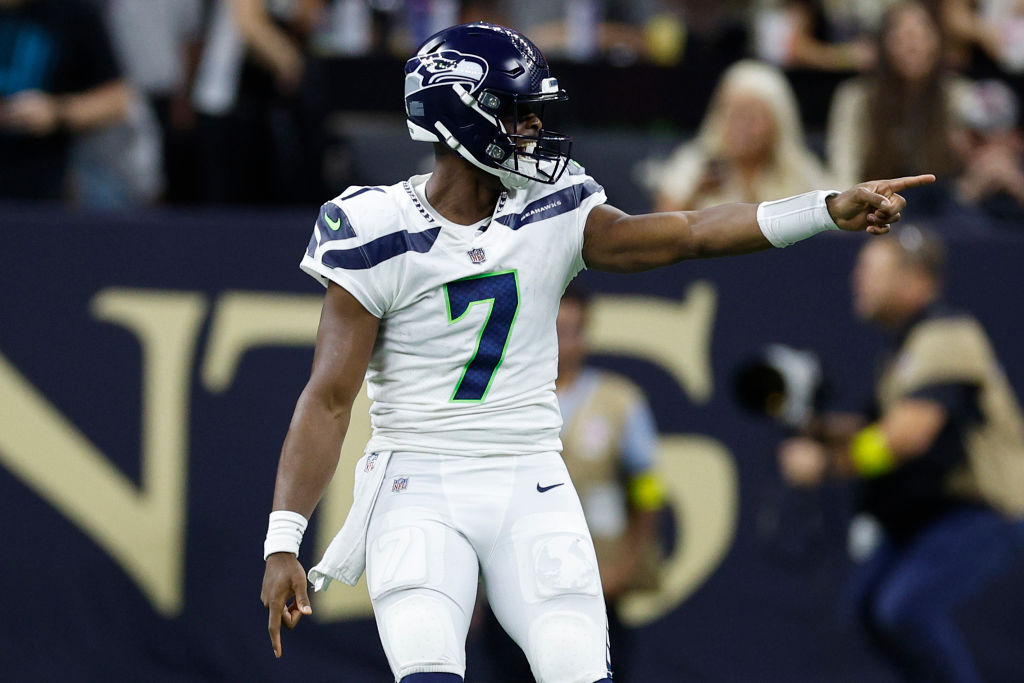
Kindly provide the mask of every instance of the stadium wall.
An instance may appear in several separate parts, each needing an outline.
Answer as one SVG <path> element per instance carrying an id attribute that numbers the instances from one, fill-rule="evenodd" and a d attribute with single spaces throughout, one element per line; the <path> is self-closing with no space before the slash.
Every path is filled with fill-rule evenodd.
<path id="1" fill-rule="evenodd" d="M 287 681 L 384 681 L 390 679 L 363 588 L 334 587 L 314 599 L 315 617 L 285 636 L 285 658 L 271 657 L 260 594 L 262 544 L 278 452 L 296 398 L 308 375 L 322 290 L 297 269 L 316 212 L 172 211 L 103 215 L 46 207 L 0 206 L 5 283 L 0 292 L 0 511 L 7 535 L 0 579 L 12 595 L 0 630 L 0 670 L 6 680 Z M 595 293 L 594 362 L 632 377 L 647 390 L 663 437 L 661 458 L 672 507 L 663 524 L 670 557 L 662 593 L 634 598 L 625 613 L 639 629 L 638 681 L 893 681 L 840 616 L 836 605 L 846 570 L 845 515 L 850 498 L 842 487 L 795 495 L 779 483 L 772 452 L 783 430 L 742 412 L 731 394 L 732 372 L 766 342 L 782 342 L 821 353 L 836 407 L 857 407 L 870 388 L 874 357 L 884 340 L 850 315 L 848 276 L 861 237 L 829 234 L 795 248 L 739 259 L 687 263 L 662 272 L 630 276 L 583 273 L 582 282 Z M 1019 394 L 1024 386 L 1022 306 L 1024 239 L 1011 236 L 952 240 L 949 299 L 974 311 L 987 326 Z M 961 619 L 991 681 L 1018 681 L 1024 666 L 1024 563 L 964 610 Z M 362 397 L 336 479 L 312 523 L 302 555 L 307 567 L 341 524 L 351 496 L 351 468 L 369 431 Z M 470 641 L 470 673 L 481 654 L 479 642 Z"/>

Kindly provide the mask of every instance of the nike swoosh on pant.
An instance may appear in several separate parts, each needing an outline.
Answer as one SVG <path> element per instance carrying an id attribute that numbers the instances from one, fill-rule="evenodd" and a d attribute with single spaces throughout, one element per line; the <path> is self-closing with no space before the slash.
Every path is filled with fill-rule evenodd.
<path id="1" fill-rule="evenodd" d="M 564 485 L 564 482 L 544 487 L 541 486 L 538 481 L 537 487 L 537 491 L 542 493 L 552 489 L 556 487 Z"/>

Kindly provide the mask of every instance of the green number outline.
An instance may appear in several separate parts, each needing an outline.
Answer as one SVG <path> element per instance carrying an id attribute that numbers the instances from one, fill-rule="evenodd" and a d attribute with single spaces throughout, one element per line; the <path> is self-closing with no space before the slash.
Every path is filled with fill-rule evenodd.
<path id="1" fill-rule="evenodd" d="M 452 392 L 449 402 L 464 404 L 478 404 L 485 401 L 498 370 L 502 365 L 512 331 L 518 316 L 521 300 L 517 269 L 503 271 L 473 275 L 444 285 L 446 309 L 449 325 L 459 322 L 478 304 L 485 303 L 489 304 L 489 310 L 486 318 L 478 333 L 473 353 L 464 366 L 461 375 Z M 482 394 L 479 399 L 459 399 L 455 398 L 472 363 L 478 356 L 483 335 L 490 320 L 494 307 L 495 297 L 474 300 L 469 303 L 464 311 L 456 318 L 452 318 L 451 303 L 449 291 L 449 284 L 478 279 L 493 277 L 511 273 L 514 281 L 515 285 L 516 305 L 514 314 L 506 332 L 501 354 L 496 362 Z"/>

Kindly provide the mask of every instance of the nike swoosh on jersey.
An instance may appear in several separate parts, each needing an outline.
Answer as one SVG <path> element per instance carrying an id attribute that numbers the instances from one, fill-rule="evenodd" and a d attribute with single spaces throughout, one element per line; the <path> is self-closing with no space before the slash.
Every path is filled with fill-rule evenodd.
<path id="1" fill-rule="evenodd" d="M 537 491 L 542 493 L 550 490 L 559 486 L 564 485 L 564 482 L 558 483 L 553 485 L 542 487 L 538 481 L 537 486 Z"/>
<path id="2" fill-rule="evenodd" d="M 320 242 L 339 240 L 355 237 L 356 233 L 352 226 L 350 221 L 343 209 L 332 201 L 322 205 L 317 222 L 321 230 Z"/>

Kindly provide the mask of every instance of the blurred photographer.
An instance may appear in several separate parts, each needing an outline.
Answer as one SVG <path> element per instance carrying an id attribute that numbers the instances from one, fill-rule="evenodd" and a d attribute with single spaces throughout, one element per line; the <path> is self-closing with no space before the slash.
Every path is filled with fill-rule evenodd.
<path id="1" fill-rule="evenodd" d="M 981 681 L 980 675 L 953 618 L 954 608 L 976 593 L 1010 564 L 1024 537 L 1024 423 L 1019 406 L 979 321 L 965 313 L 951 310 L 940 301 L 945 248 L 931 233 L 911 226 L 865 244 L 852 274 L 855 313 L 891 333 L 891 346 L 880 367 L 872 409 L 867 416 L 827 415 L 816 419 L 804 432 L 814 435 L 790 438 L 779 445 L 778 458 L 783 478 L 793 486 L 814 487 L 831 474 L 858 479 L 860 515 L 851 529 L 851 550 L 855 544 L 867 559 L 856 571 L 849 588 L 852 609 L 874 646 L 910 680 Z"/>

